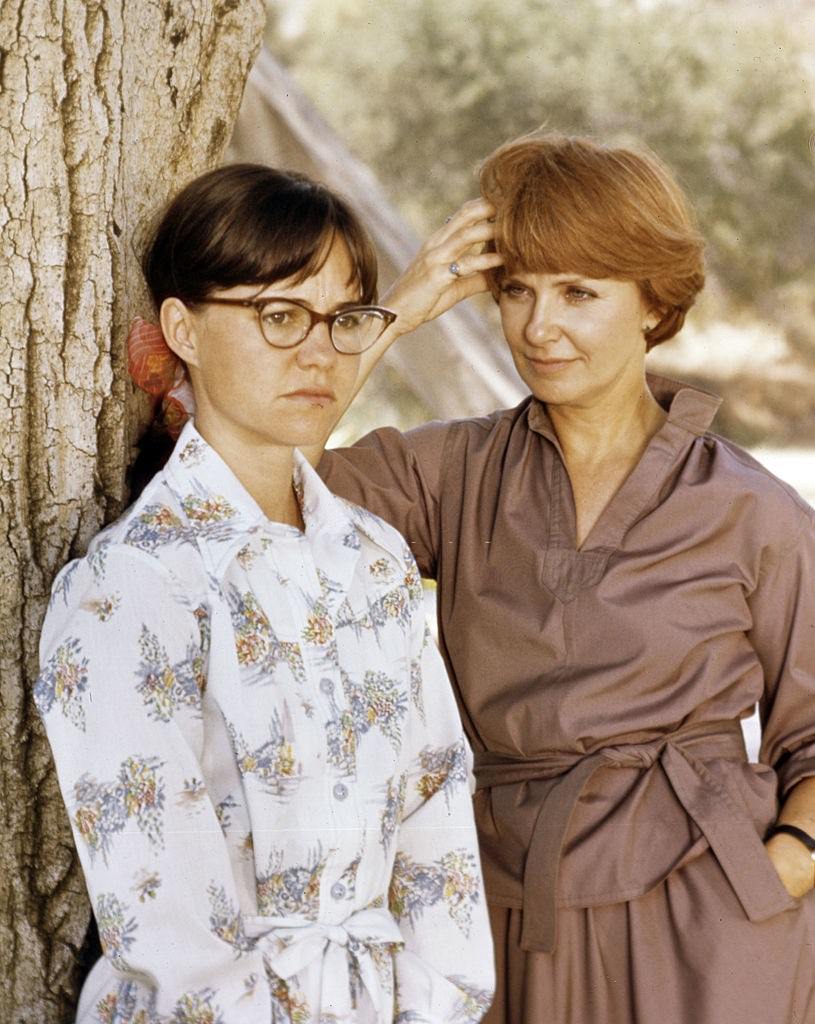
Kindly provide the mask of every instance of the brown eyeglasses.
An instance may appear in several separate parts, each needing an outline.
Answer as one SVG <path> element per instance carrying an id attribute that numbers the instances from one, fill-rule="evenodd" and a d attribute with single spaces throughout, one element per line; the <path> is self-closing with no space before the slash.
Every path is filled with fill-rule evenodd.
<path id="1" fill-rule="evenodd" d="M 274 347 L 283 349 L 295 347 L 305 339 L 316 323 L 327 323 L 332 346 L 339 352 L 345 354 L 358 354 L 372 347 L 396 317 L 395 313 L 385 308 L 376 306 L 350 306 L 333 313 L 320 313 L 295 300 L 272 297 L 241 299 L 211 297 L 201 300 L 201 304 L 213 304 L 251 308 L 256 311 L 261 331 L 266 342 Z"/>

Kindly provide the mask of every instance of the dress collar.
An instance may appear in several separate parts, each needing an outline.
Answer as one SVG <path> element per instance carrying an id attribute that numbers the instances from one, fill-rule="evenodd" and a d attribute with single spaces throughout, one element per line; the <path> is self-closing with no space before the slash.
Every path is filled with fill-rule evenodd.
<path id="1" fill-rule="evenodd" d="M 668 415 L 668 421 L 696 435 L 703 435 L 709 428 L 722 402 L 721 398 L 701 388 L 648 372 L 646 379 L 652 394 Z M 529 427 L 557 445 L 557 438 L 545 404 L 533 397 L 530 402 L 528 419 Z"/>
<path id="2" fill-rule="evenodd" d="M 548 472 L 550 497 L 549 533 L 546 541 L 542 577 L 548 588 L 564 602 L 571 600 L 582 590 L 595 585 L 601 579 L 611 555 L 620 548 L 629 529 L 658 504 L 665 484 L 697 437 L 706 432 L 720 403 L 717 397 L 699 389 L 657 376 L 647 375 L 648 386 L 667 414 L 667 418 L 652 438 L 639 460 L 611 498 L 580 548 L 576 548 L 575 529 L 576 515 L 572 488 L 555 432 L 545 405 L 533 398 L 529 405 L 528 422 L 530 428 L 551 442 L 560 457 L 551 460 Z"/>

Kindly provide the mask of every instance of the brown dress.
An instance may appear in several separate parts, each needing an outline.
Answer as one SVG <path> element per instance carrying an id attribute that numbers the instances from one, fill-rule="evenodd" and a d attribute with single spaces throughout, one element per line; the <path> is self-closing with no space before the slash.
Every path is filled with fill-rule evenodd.
<path id="1" fill-rule="evenodd" d="M 784 889 L 760 841 L 786 792 L 815 771 L 815 514 L 803 500 L 735 446 L 706 432 L 719 403 L 712 395 L 658 378 L 648 382 L 669 416 L 580 549 L 575 548 L 575 512 L 569 480 L 545 406 L 530 397 L 514 409 L 478 419 L 431 424 L 403 434 L 385 427 L 349 449 L 327 453 L 319 468 L 331 488 L 388 519 L 408 538 L 423 574 L 437 580 L 440 641 L 476 758 L 476 813 L 497 954 L 498 990 L 488 1024 L 789 1024 L 815 1021 L 815 895 L 796 902 Z M 748 764 L 738 723 L 760 701 L 762 720 L 761 764 Z"/>

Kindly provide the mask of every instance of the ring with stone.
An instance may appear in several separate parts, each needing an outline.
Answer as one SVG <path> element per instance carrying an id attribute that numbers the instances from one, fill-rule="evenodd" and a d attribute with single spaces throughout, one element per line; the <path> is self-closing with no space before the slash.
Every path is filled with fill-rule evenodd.
<path id="1" fill-rule="evenodd" d="M 461 270 L 460 266 L 458 262 L 454 261 L 455 262 L 450 263 L 448 269 L 451 274 L 457 278 L 460 274 Z"/>

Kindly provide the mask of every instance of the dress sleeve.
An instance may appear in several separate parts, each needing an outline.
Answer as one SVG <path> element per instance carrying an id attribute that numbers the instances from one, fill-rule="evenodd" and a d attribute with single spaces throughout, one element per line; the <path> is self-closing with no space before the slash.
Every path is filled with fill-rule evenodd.
<path id="1" fill-rule="evenodd" d="M 232 1024 L 258 1024 L 272 1019 L 261 954 L 246 941 L 225 839 L 203 779 L 204 739 L 202 697 L 207 679 L 208 609 L 185 592 L 176 577 L 150 556 L 115 544 L 65 568 L 56 582 L 41 641 L 41 670 L 33 693 L 47 732 L 105 954 L 117 983 L 133 981 L 161 1020 L 227 1020 Z M 117 1000 L 115 990 L 83 995 L 100 1014 L 105 1001 Z"/>
<path id="2" fill-rule="evenodd" d="M 453 423 L 435 422 L 405 433 L 389 428 L 377 429 L 364 437 L 351 448 L 326 450 L 317 468 L 324 481 L 333 492 L 373 512 L 394 526 L 407 539 L 423 577 L 435 579 L 439 541 L 439 504 L 445 453 L 454 428 Z"/>
<path id="3" fill-rule="evenodd" d="M 482 1019 L 490 1004 L 495 984 L 491 937 L 480 866 L 469 785 L 472 756 L 463 733 L 453 694 L 440 657 L 420 611 L 414 613 L 414 655 L 411 667 L 411 715 L 409 725 L 408 771 L 403 779 L 402 813 L 396 839 L 396 852 L 388 904 L 402 931 L 406 946 L 396 954 L 396 1024 L 474 1024 Z"/>
<path id="4" fill-rule="evenodd" d="M 749 636 L 763 667 L 765 679 L 765 693 L 760 705 L 762 725 L 761 760 L 777 770 L 782 798 L 801 779 L 815 775 L 815 513 L 805 511 L 798 529 L 782 553 L 763 568 L 750 602 L 753 626 Z"/>

